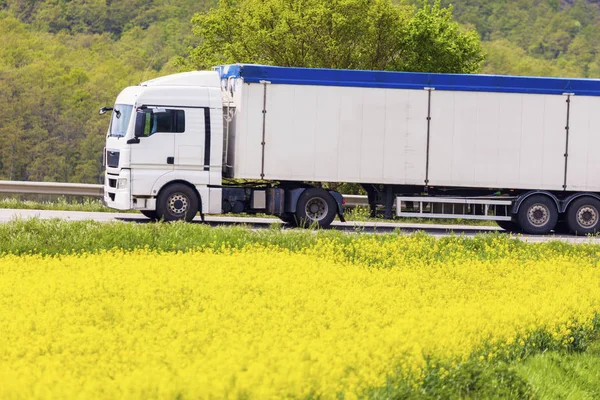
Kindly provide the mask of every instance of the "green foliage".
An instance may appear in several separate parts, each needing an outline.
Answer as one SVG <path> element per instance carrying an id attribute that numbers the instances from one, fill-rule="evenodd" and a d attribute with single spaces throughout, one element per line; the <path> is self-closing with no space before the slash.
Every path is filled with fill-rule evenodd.
<path id="1" fill-rule="evenodd" d="M 425 377 L 422 390 L 418 394 L 406 387 L 401 387 L 400 393 L 407 394 L 408 398 L 423 399 L 525 399 L 534 398 L 532 389 L 524 379 L 519 376 L 514 366 L 504 361 L 499 360 L 487 361 L 481 361 L 474 357 L 472 357 L 454 368 L 448 366 L 429 369 Z M 380 398 L 391 398 L 384 396 L 376 396 Z M 405 396 L 396 396 L 397 400 Z"/>
<path id="2" fill-rule="evenodd" d="M 140 72 L 123 60 L 110 53 L 109 40 L 106 36 L 81 35 L 76 37 L 64 34 L 34 33 L 24 24 L 4 13 L 0 13 L 0 33 L 4 39 L 0 44 L 0 133 L 4 139 L 0 149 L 1 164 L 0 169 L 0 178 L 14 180 L 85 181 L 98 182 L 101 171 L 101 151 L 104 139 L 100 127 L 106 128 L 106 121 L 98 122 L 97 109 L 99 104 L 110 103 L 114 100 L 116 88 L 128 84 L 128 77 L 140 76 Z"/>
<path id="3" fill-rule="evenodd" d="M 184 54 L 194 41 L 189 20 L 192 12 L 207 9 L 211 1 L 192 2 L 181 1 L 171 6 L 137 1 L 108 4 L 95 2 L 36 1 L 30 2 L 8 0 L 0 3 L 0 33 L 3 39 L 0 43 L 0 133 L 4 139 L 0 144 L 0 179 L 17 180 L 101 183 L 103 178 L 102 155 L 109 118 L 96 114 L 100 106 L 112 104 L 116 96 L 123 88 L 157 76 L 175 72 L 173 61 Z"/>
<path id="4" fill-rule="evenodd" d="M 558 344 L 547 331 L 538 330 L 531 333 L 500 350 L 494 346 L 485 345 L 466 359 L 459 362 L 449 363 L 439 362 L 433 359 L 428 359 L 421 390 L 417 392 L 403 381 L 401 376 L 394 378 L 390 377 L 386 385 L 369 393 L 369 398 L 382 399 L 448 399 L 452 398 L 471 399 L 522 399 L 555 398 L 597 398 L 600 393 L 600 360 L 599 356 L 600 344 L 597 340 L 599 329 L 599 317 L 595 316 L 592 326 L 585 328 L 573 321 L 573 343 L 564 345 Z"/>
<path id="5" fill-rule="evenodd" d="M 426 1 L 418 11 L 411 7 L 393 5 L 390 0 L 308 0 L 222 0 L 217 7 L 205 13 L 195 15 L 193 20 L 195 34 L 202 40 L 202 44 L 192 50 L 187 64 L 188 68 L 204 68 L 225 63 L 254 63 L 285 66 L 354 69 L 419 71 L 430 72 L 478 72 L 484 58 L 477 34 L 473 31 L 464 31 L 452 18 L 452 8 L 441 8 L 439 1 L 430 6 Z"/>
<path id="6" fill-rule="evenodd" d="M 213 5 L 213 0 L 198 1 L 194 0 L 181 0 L 166 3 L 154 0 L 123 0 L 119 1 L 105 0 L 33 0 L 29 1 L 21 0 L 1 0 L 0 9 L 6 9 L 17 18 L 41 31 L 53 33 L 64 32 L 72 34 L 96 34 L 109 33 L 113 38 L 117 38 L 123 33 L 134 27 L 138 27 L 145 30 L 158 22 L 171 21 L 178 21 L 185 26 L 194 12 L 204 11 Z"/>
<path id="7" fill-rule="evenodd" d="M 478 35 L 474 30 L 462 31 L 458 24 L 453 20 L 452 7 L 442 8 L 439 0 L 431 6 L 425 1 L 423 6 L 410 21 L 408 28 L 409 32 L 408 37 L 409 49 L 403 62 L 394 69 L 399 70 L 444 73 L 473 73 L 480 72 L 484 57 Z"/>
<path id="8" fill-rule="evenodd" d="M 483 71 L 489 73 L 520 75 L 591 77 L 600 77 L 600 4 L 597 0 L 479 0 L 459 1 L 443 0 L 442 5 L 453 4 L 455 18 L 464 25 L 474 27 L 482 38 L 484 48 L 488 55 Z M 420 4 L 421 0 L 407 0 L 411 4 Z"/>

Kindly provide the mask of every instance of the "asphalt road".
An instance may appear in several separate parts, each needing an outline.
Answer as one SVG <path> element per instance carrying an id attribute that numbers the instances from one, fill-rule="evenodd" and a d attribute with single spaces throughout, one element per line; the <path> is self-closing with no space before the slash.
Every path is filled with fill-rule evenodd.
<path id="1" fill-rule="evenodd" d="M 374 233 L 381 233 L 392 232 L 399 228 L 402 232 L 409 233 L 419 231 L 424 231 L 432 235 L 441 237 L 455 234 L 471 236 L 489 232 L 503 232 L 502 228 L 490 226 L 448 225 L 434 224 L 423 224 L 388 222 L 350 222 L 342 223 L 336 220 L 332 225 L 333 229 L 351 232 L 360 231 Z M 109 222 L 118 221 L 130 223 L 149 223 L 148 219 L 139 213 L 115 213 L 93 212 L 34 210 L 8 209 L 0 209 L 0 224 L 16 219 L 26 219 L 30 218 L 51 219 L 57 218 L 71 221 L 90 220 L 102 222 Z M 248 226 L 253 229 L 267 228 L 271 225 L 282 223 L 279 219 L 270 218 L 211 216 L 207 216 L 204 223 L 214 226 L 241 225 Z M 528 242 L 544 242 L 554 240 L 576 243 L 593 243 L 600 244 L 600 238 L 580 237 L 575 237 L 567 235 L 552 235 L 544 236 L 518 235 L 517 237 Z M 200 217 L 196 217 L 193 223 L 202 223 Z"/>

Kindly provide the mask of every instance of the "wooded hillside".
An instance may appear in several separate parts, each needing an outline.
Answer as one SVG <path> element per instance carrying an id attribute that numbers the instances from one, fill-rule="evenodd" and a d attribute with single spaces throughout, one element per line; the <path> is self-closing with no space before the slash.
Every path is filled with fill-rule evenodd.
<path id="1" fill-rule="evenodd" d="M 443 4 L 454 3 L 454 14 L 458 21 L 467 26 L 474 26 L 482 38 L 487 55 L 487 59 L 483 72 L 488 73 L 523 75 L 586 77 L 600 77 L 600 0 L 462 0 L 456 1 L 442 0 Z"/>
<path id="2" fill-rule="evenodd" d="M 194 14 L 205 11 L 216 5 L 216 0 L 173 0 L 166 2 L 155 0 L 125 0 L 118 2 L 110 0 L 0 0 L 0 136 L 0 179 L 61 181 L 98 183 L 102 181 L 101 155 L 109 118 L 96 114 L 101 105 L 110 105 L 123 87 L 157 76 L 178 71 L 193 48 L 200 44 L 200 39 L 193 35 L 191 20 Z M 454 0 L 454 16 L 466 28 L 475 28 L 480 35 L 487 56 L 482 72 L 503 74 L 600 77 L 600 0 Z M 405 0 L 405 4 L 422 4 L 417 0 Z M 451 1 L 443 0 L 442 5 L 447 6 Z"/>

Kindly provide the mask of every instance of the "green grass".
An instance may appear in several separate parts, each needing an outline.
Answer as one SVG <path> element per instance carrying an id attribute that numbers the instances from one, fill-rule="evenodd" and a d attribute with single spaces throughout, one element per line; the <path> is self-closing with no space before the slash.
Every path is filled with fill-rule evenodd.
<path id="1" fill-rule="evenodd" d="M 82 199 L 70 200 L 63 196 L 62 196 L 55 199 L 46 201 L 25 200 L 14 198 L 5 198 L 0 200 L 0 208 L 5 209 L 17 209 L 40 210 L 71 211 L 102 212 L 114 212 L 116 211 L 103 205 L 101 201 L 97 199 L 83 198 Z"/>
<path id="2" fill-rule="evenodd" d="M 427 370 L 422 387 L 418 390 L 391 379 L 387 386 L 372 391 L 368 397 L 375 399 L 550 399 L 591 400 L 600 398 L 600 343 L 597 338 L 599 326 L 597 316 L 595 326 L 591 332 L 582 332 L 582 337 L 595 337 L 595 340 L 582 346 L 570 346 L 566 349 L 548 348 L 541 347 L 525 355 L 522 350 L 515 348 L 516 352 L 509 356 L 491 361 L 482 360 L 475 354 L 452 370 L 448 376 L 442 378 L 439 367 Z M 547 334 L 542 331 L 534 341 Z"/>
<path id="3" fill-rule="evenodd" d="M 530 386 L 535 397 L 542 399 L 600 399 L 600 342 L 594 342 L 585 352 L 549 352 L 532 356 L 521 363 L 515 365 L 515 369 L 520 377 Z"/>
<path id="4" fill-rule="evenodd" d="M 300 249 L 315 242 L 317 237 L 324 235 L 337 235 L 343 239 L 344 234 L 331 231 L 315 235 L 306 230 L 290 230 L 288 234 L 282 234 L 280 224 L 274 224 L 273 229 L 262 230 L 255 232 L 243 226 L 229 227 L 211 227 L 207 225 L 195 223 L 157 223 L 135 224 L 119 222 L 106 223 L 91 221 L 69 221 L 58 219 L 45 220 L 33 218 L 31 219 L 17 219 L 0 225 L 0 254 L 9 252 L 17 254 L 29 253 L 58 254 L 85 251 L 91 252 L 116 248 L 130 250 L 147 247 L 163 251 L 184 251 L 194 248 L 212 248 L 217 249 L 224 245 L 234 247 L 242 247 L 248 243 L 259 243 L 272 244 L 293 250 Z"/>
<path id="5" fill-rule="evenodd" d="M 192 248 L 221 248 L 221 246 L 242 247 L 249 243 L 257 243 L 273 245 L 292 250 L 296 250 L 314 245 L 320 238 L 327 238 L 343 246 L 352 243 L 358 236 L 366 236 L 376 241 L 395 241 L 398 234 L 402 234 L 401 229 L 389 234 L 372 235 L 357 228 L 355 236 L 336 230 L 323 230 L 285 229 L 278 223 L 272 224 L 271 228 L 256 231 L 249 229 L 243 225 L 230 227 L 213 227 L 198 223 L 157 223 L 135 224 L 119 222 L 69 221 L 58 219 L 45 220 L 33 218 L 31 219 L 16 219 L 7 223 L 0 224 L 0 254 L 10 252 L 19 254 L 33 252 L 48 254 L 68 253 L 82 251 L 93 251 L 116 248 L 130 250 L 147 246 L 163 251 L 178 250 L 185 251 Z M 452 236 L 439 239 L 423 234 L 424 239 L 433 245 L 437 240 L 441 245 L 442 251 L 435 253 L 429 250 L 427 257 L 443 258 L 447 254 L 461 250 L 473 252 L 482 258 L 497 257 L 499 253 L 492 251 L 501 243 L 507 243 L 506 251 L 515 251 L 530 257 L 544 256 L 545 251 L 550 250 L 597 259 L 600 252 L 600 245 L 588 244 L 575 246 L 567 243 L 556 241 L 544 243 L 530 244 L 499 233 L 492 233 L 474 237 Z M 412 257 L 423 257 L 423 254 L 406 253 Z"/>

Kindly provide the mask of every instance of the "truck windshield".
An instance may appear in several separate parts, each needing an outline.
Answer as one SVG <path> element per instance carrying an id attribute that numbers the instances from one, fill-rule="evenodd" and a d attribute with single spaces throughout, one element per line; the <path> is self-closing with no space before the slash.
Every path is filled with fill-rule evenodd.
<path id="1" fill-rule="evenodd" d="M 110 128 L 110 132 L 109 136 L 123 137 L 126 133 L 129 125 L 130 119 L 132 114 L 133 106 L 131 105 L 116 104 L 113 108 Z"/>

